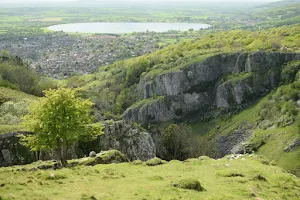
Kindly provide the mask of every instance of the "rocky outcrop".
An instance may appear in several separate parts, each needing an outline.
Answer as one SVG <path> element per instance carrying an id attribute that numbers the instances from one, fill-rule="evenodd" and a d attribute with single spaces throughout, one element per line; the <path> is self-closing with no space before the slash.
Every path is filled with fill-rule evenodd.
<path id="1" fill-rule="evenodd" d="M 293 141 L 290 145 L 285 148 L 284 149 L 285 152 L 290 152 L 294 150 L 295 149 L 300 146 L 300 140 L 297 140 L 297 139 Z"/>
<path id="2" fill-rule="evenodd" d="M 92 141 L 86 142 L 79 142 L 74 148 L 70 154 L 74 158 L 88 156 L 91 151 L 95 151 L 98 152 L 106 150 L 115 149 L 120 151 L 130 160 L 134 160 L 138 159 L 144 161 L 148 160 L 156 156 L 156 148 L 152 138 L 150 134 L 139 129 L 130 124 L 123 121 L 104 123 L 104 134 Z M 22 132 L 16 133 L 0 134 L 0 167 L 3 166 L 17 165 L 28 164 L 35 161 L 39 159 L 46 160 L 57 159 L 57 156 L 55 154 L 47 152 L 39 153 L 33 153 L 25 146 L 20 142 L 20 135 L 25 135 L 31 133 Z"/>
<path id="3" fill-rule="evenodd" d="M 195 112 L 200 114 L 204 111 L 216 109 L 219 107 L 226 108 L 237 105 L 240 105 L 256 99 L 279 85 L 280 81 L 281 71 L 284 64 L 296 60 L 300 60 L 300 53 L 262 52 L 253 52 L 251 53 L 243 53 L 221 54 L 207 58 L 205 61 L 194 63 L 175 71 L 165 72 L 151 79 L 146 76 L 140 80 L 137 89 L 137 93 L 140 94 L 142 99 L 147 99 L 146 103 L 140 103 L 139 106 L 133 106 L 125 111 L 123 116 L 126 120 L 133 121 L 137 121 L 141 123 L 148 123 L 172 120 L 173 119 L 180 119 L 190 114 Z"/>
<path id="4" fill-rule="evenodd" d="M 216 157 L 224 157 L 225 155 L 232 154 L 242 154 L 247 152 L 248 153 L 246 147 L 245 149 L 244 143 L 250 138 L 252 134 L 252 129 L 255 127 L 251 124 L 246 122 L 243 122 L 237 129 L 226 135 L 220 136 L 216 138 L 217 149 L 217 153 Z"/>
<path id="5" fill-rule="evenodd" d="M 142 131 L 123 121 L 118 121 L 111 124 L 105 123 L 104 128 L 104 134 L 100 138 L 100 146 L 101 150 L 115 149 L 120 151 L 124 154 L 131 160 L 140 160 L 145 161 L 155 157 L 156 155 L 156 148 L 152 138 L 150 134 Z"/>
<path id="6" fill-rule="evenodd" d="M 0 134 L 0 166 L 8 166 L 12 165 L 27 164 L 32 162 L 36 160 L 37 159 L 34 153 L 30 152 L 30 150 L 25 146 L 20 143 L 20 141 L 19 134 L 23 134 L 25 135 L 29 133 L 23 132 L 21 133 L 16 133 Z"/>

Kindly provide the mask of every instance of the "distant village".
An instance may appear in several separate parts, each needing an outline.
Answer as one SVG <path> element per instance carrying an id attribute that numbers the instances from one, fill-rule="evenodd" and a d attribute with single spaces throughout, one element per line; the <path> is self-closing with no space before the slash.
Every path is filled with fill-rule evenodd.
<path id="1" fill-rule="evenodd" d="M 95 71 L 98 67 L 110 64 L 116 61 L 137 56 L 151 52 L 160 47 L 157 44 L 159 39 L 153 35 L 129 36 L 107 35 L 99 35 L 83 36 L 71 35 L 61 32 L 47 34 L 29 37 L 12 37 L 8 39 L 2 39 L 0 42 L 0 50 L 8 50 L 11 54 L 15 54 L 22 58 L 26 61 L 38 72 L 58 79 L 79 74 L 87 74 Z"/>

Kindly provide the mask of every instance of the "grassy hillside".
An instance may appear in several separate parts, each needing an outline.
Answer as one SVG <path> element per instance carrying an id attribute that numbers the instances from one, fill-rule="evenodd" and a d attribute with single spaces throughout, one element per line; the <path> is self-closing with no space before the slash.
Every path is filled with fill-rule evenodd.
<path id="1" fill-rule="evenodd" d="M 6 51 L 1 51 L 0 54 L 0 134 L 4 133 L 25 130 L 27 130 L 20 126 L 23 116 L 28 113 L 28 107 L 30 103 L 35 101 L 38 97 L 36 96 L 41 96 L 44 89 L 54 88 L 58 85 L 58 81 L 45 77 L 39 77 L 37 73 L 33 69 L 29 68 L 29 64 L 23 61 L 20 57 L 11 55 Z"/>
<path id="2" fill-rule="evenodd" d="M 279 199 L 289 199 L 287 200 L 299 199 L 300 195 L 300 184 L 299 179 L 286 172 L 279 167 L 270 165 L 268 161 L 260 156 L 252 155 L 246 155 L 238 157 L 227 156 L 226 158 L 215 160 L 205 157 L 201 159 L 190 159 L 183 162 L 174 160 L 162 165 L 154 166 L 149 166 L 144 163 L 139 162 L 118 164 L 98 165 L 91 167 L 81 166 L 53 171 L 54 170 L 29 170 L 41 163 L 37 163 L 26 166 L 20 166 L 4 168 L 0 168 L 0 198 L 4 200 L 20 199 L 25 200 L 51 199 L 62 200 L 67 199 L 78 200 L 88 199 L 92 200 L 127 199 L 142 199 L 146 200 L 153 199 L 206 199 L 221 200 L 260 199 L 270 200 Z M 197 185 L 198 180 L 202 186 Z M 182 187 L 196 189 L 183 189 Z M 204 191 L 199 191 L 203 187 Z"/>
<path id="3" fill-rule="evenodd" d="M 25 100 L 32 101 L 37 99 L 38 97 L 32 95 L 19 91 L 4 87 L 0 87 L 0 97 L 6 99 L 8 99 L 14 101 L 20 101 Z"/>
<path id="4" fill-rule="evenodd" d="M 0 87 L 0 134 L 17 131 L 25 130 L 27 129 L 19 125 L 21 121 L 22 116 L 27 113 L 27 108 L 30 103 L 35 101 L 38 97 L 31 95 L 27 94 L 23 92 L 11 89 L 10 88 Z"/>

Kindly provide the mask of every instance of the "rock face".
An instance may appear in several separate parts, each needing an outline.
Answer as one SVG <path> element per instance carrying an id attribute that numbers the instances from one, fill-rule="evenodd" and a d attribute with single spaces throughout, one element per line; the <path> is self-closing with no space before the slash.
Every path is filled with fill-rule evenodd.
<path id="1" fill-rule="evenodd" d="M 21 133 L 11 133 L 7 134 L 0 134 L 0 166 L 7 166 L 19 164 L 27 164 L 32 162 L 36 160 L 34 153 L 30 152 L 28 148 L 23 145 L 19 142 L 20 138 L 17 136 Z M 23 132 L 21 134 L 27 134 L 29 133 Z"/>
<path id="2" fill-rule="evenodd" d="M 123 116 L 126 120 L 133 121 L 137 121 L 141 123 L 148 123 L 165 121 L 182 118 L 192 113 L 204 113 L 203 111 L 213 110 L 219 107 L 225 108 L 246 103 L 259 97 L 265 94 L 270 90 L 278 86 L 280 82 L 281 71 L 284 64 L 296 60 L 300 60 L 300 53 L 255 52 L 253 53 L 244 53 L 220 54 L 209 58 L 202 62 L 196 62 L 176 71 L 166 72 L 157 76 L 153 79 L 145 78 L 141 79 L 137 89 L 143 100 L 138 106 L 133 106 L 129 108 L 124 112 Z"/>
<path id="3" fill-rule="evenodd" d="M 248 153 L 244 146 L 244 142 L 245 142 L 251 137 L 252 133 L 252 131 L 251 131 L 254 127 L 252 124 L 245 122 L 244 123 L 240 125 L 240 127 L 229 134 L 228 135 L 220 136 L 216 138 L 217 150 L 217 155 L 214 156 L 219 158 L 229 154 L 242 154 L 247 152 Z"/>
<path id="4" fill-rule="evenodd" d="M 72 157 L 75 158 L 79 157 L 88 156 L 91 151 L 99 152 L 105 150 L 115 149 L 120 151 L 130 160 L 134 160 L 138 159 L 145 161 L 155 157 L 156 155 L 156 148 L 152 138 L 150 134 L 146 132 L 141 131 L 133 126 L 123 121 L 116 122 L 112 122 L 111 124 L 105 123 L 104 134 L 100 136 L 96 139 L 92 141 L 86 142 L 79 142 L 76 146 L 72 151 Z M 19 135 L 26 134 L 30 134 L 22 132 L 18 133 L 0 134 L 0 167 L 3 166 L 17 165 L 28 164 L 35 161 L 39 159 L 46 160 L 56 159 L 55 155 L 48 153 L 40 153 L 38 158 L 35 153 L 31 152 L 28 148 L 20 143 L 20 139 Z"/>
<path id="5" fill-rule="evenodd" d="M 100 146 L 102 150 L 116 149 L 120 151 L 129 158 L 130 161 L 138 159 L 144 161 L 148 160 L 156 156 L 156 148 L 152 138 L 149 133 L 140 131 L 132 126 L 123 121 L 118 121 L 111 124 L 105 123 L 104 134 L 100 138 Z"/>

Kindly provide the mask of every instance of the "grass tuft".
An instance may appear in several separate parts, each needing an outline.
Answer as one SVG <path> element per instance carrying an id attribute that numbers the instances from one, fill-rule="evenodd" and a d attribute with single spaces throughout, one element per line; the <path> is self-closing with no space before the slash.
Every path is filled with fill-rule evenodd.
<path id="1" fill-rule="evenodd" d="M 193 178 L 189 178 L 187 179 L 182 179 L 178 181 L 172 182 L 171 185 L 178 188 L 192 190 L 201 191 L 205 191 L 205 189 L 203 188 L 198 180 Z"/>
<path id="2" fill-rule="evenodd" d="M 259 174 L 257 175 L 253 178 L 254 180 L 263 181 L 267 182 L 267 179 L 263 176 Z"/>
<path id="3" fill-rule="evenodd" d="M 167 162 L 159 158 L 156 157 L 151 159 L 147 161 L 146 160 L 146 165 L 150 166 L 154 166 L 161 165 L 166 163 Z"/>

